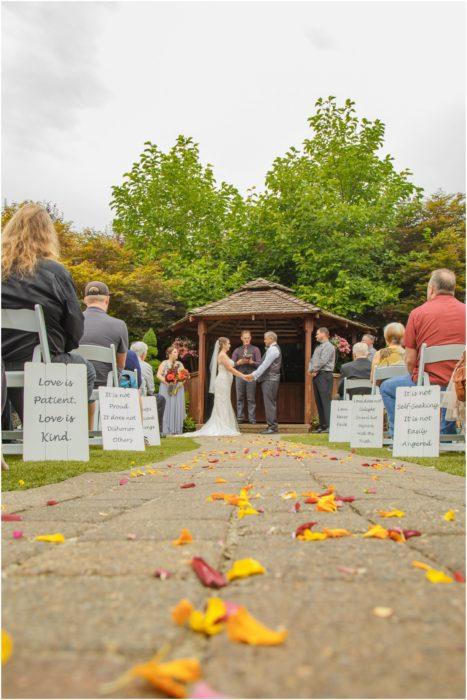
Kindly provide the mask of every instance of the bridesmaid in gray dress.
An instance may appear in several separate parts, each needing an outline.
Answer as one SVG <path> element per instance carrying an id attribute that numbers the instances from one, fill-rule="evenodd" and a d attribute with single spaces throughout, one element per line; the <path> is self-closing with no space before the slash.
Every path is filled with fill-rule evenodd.
<path id="1" fill-rule="evenodd" d="M 179 435 L 183 433 L 183 424 L 186 416 L 184 383 L 178 383 L 177 385 L 171 384 L 166 381 L 166 375 L 171 371 L 177 371 L 183 368 L 182 364 L 178 359 L 178 349 L 172 345 L 167 349 L 166 353 L 167 359 L 161 363 L 158 369 L 157 377 L 160 381 L 159 394 L 166 399 L 163 421 L 163 425 L 160 432 L 164 435 Z M 175 386 L 177 387 L 176 393 L 173 393 Z"/>

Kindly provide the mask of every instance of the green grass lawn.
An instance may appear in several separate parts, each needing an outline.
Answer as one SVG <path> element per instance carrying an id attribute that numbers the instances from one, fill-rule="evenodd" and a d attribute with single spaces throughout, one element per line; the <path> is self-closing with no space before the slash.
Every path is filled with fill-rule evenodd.
<path id="1" fill-rule="evenodd" d="M 465 476 L 465 453 L 461 452 L 445 452 L 438 457 L 424 458 L 404 457 L 397 458 L 424 466 L 434 466 L 437 470 L 460 476 Z M 349 450 L 349 445 L 345 443 L 330 443 L 327 435 L 313 434 L 307 434 L 305 435 L 298 435 L 284 436 L 283 439 L 294 443 L 299 443 L 318 446 L 326 446 L 332 449 Z M 377 457 L 392 458 L 392 451 L 387 448 L 359 448 L 355 449 L 356 454 L 372 457 Z"/>
<path id="2" fill-rule="evenodd" d="M 56 483 L 83 473 L 94 472 L 120 471 L 135 467 L 140 467 L 164 460 L 178 453 L 193 450 L 200 445 L 190 438 L 164 438 L 160 447 L 146 447 L 145 452 L 123 451 L 103 451 L 102 447 L 90 447 L 90 462 L 72 461 L 23 462 L 20 455 L 5 455 L 6 460 L 10 467 L 9 471 L 2 472 L 2 491 L 8 491 L 32 488 L 52 483 Z M 24 481 L 24 485 L 19 484 L 20 479 Z"/>

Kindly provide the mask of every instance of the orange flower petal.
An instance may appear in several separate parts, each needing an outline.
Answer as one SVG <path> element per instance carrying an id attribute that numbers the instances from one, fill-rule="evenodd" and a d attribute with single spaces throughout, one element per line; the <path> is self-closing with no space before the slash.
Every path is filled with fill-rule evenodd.
<path id="1" fill-rule="evenodd" d="M 374 538 L 385 539 L 389 537 L 388 530 L 384 528 L 380 525 L 376 525 L 370 528 L 363 536 L 365 538 Z"/>
<path id="2" fill-rule="evenodd" d="M 179 538 L 173 541 L 173 545 L 176 546 L 184 545 L 193 541 L 193 538 L 190 532 L 187 528 L 183 528 L 179 537 Z"/>
<path id="3" fill-rule="evenodd" d="M 337 528 L 335 529 L 323 528 L 323 533 L 327 535 L 328 537 L 333 538 L 337 538 L 341 537 L 350 536 L 352 533 L 345 529 L 341 529 Z"/>
<path id="4" fill-rule="evenodd" d="M 285 630 L 278 632 L 269 629 L 249 614 L 245 607 L 241 607 L 238 611 L 230 616 L 227 621 L 227 633 L 230 640 L 253 645 L 269 646 L 281 644 L 285 639 L 287 635 L 287 631 Z"/>
<path id="5" fill-rule="evenodd" d="M 172 617 L 175 622 L 179 625 L 183 625 L 190 616 L 194 608 L 190 601 L 187 599 L 182 599 L 172 610 Z"/>

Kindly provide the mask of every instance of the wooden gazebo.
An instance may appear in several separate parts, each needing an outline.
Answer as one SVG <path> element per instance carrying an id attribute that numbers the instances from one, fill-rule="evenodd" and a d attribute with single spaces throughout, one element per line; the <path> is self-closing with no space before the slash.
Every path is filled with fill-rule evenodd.
<path id="1" fill-rule="evenodd" d="M 246 284 L 226 298 L 191 310 L 185 317 L 170 326 L 171 333 L 197 338 L 199 355 L 198 372 L 193 373 L 189 385 L 191 414 L 199 424 L 204 422 L 207 397 L 207 387 L 208 361 L 216 339 L 221 336 L 229 337 L 233 348 L 240 345 L 240 334 L 243 329 L 250 330 L 253 338 L 252 342 L 264 350 L 263 337 L 265 331 L 272 330 L 277 333 L 284 359 L 283 375 L 278 398 L 278 418 L 280 423 L 301 423 L 310 424 L 316 410 L 313 394 L 311 378 L 307 371 L 314 344 L 314 330 L 320 326 L 327 326 L 331 332 L 343 336 L 351 343 L 356 342 L 358 336 L 366 331 L 375 330 L 371 326 L 341 317 L 296 297 L 292 290 L 280 284 L 260 278 Z M 261 393 L 258 387 L 257 398 L 258 421 L 262 421 L 264 416 Z"/>

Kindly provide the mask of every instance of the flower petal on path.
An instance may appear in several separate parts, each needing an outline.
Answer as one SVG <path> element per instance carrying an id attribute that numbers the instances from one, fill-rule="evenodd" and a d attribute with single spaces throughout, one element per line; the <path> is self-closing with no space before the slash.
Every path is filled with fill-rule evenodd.
<path id="1" fill-rule="evenodd" d="M 154 576 L 162 580 L 165 580 L 173 575 L 172 572 L 169 571 L 163 568 L 159 568 L 154 571 Z"/>
<path id="2" fill-rule="evenodd" d="M 389 537 L 388 531 L 379 524 L 369 528 L 369 530 L 365 533 L 363 535 L 364 538 L 374 538 L 385 539 Z"/>
<path id="3" fill-rule="evenodd" d="M 460 583 L 465 583 L 465 577 L 463 573 L 459 571 L 455 571 L 453 574 L 455 580 Z"/>
<path id="4" fill-rule="evenodd" d="M 335 493 L 330 494 L 319 498 L 319 499 L 316 505 L 316 510 L 324 512 L 333 512 L 337 511 L 337 505 L 335 502 Z"/>
<path id="5" fill-rule="evenodd" d="M 264 567 L 256 560 L 251 558 L 247 558 L 235 561 L 231 569 L 226 574 L 228 580 L 232 581 L 238 578 L 243 578 L 259 574 L 264 574 L 266 571 Z"/>
<path id="6" fill-rule="evenodd" d="M 183 545 L 189 543 L 193 541 L 193 538 L 190 532 L 187 528 L 183 528 L 179 537 L 171 543 L 175 546 L 178 546 Z"/>
<path id="7" fill-rule="evenodd" d="M 305 532 L 305 530 L 310 529 L 315 525 L 317 524 L 317 521 L 311 521 L 303 524 L 298 527 L 295 531 L 295 537 L 297 537 Z"/>
<path id="8" fill-rule="evenodd" d="M 406 514 L 402 511 L 397 509 L 394 509 L 390 511 L 377 511 L 380 516 L 386 518 L 396 517 L 399 518 L 404 516 Z"/>
<path id="9" fill-rule="evenodd" d="M 304 541 L 321 541 L 327 539 L 328 536 L 323 532 L 312 532 L 307 528 L 302 534 L 298 535 L 297 539 Z"/>
<path id="10" fill-rule="evenodd" d="M 11 656 L 13 647 L 13 643 L 11 638 L 9 634 L 4 630 L 2 630 L 1 641 L 1 664 L 4 665 L 6 664 Z"/>
<path id="11" fill-rule="evenodd" d="M 187 658 L 165 663 L 160 663 L 153 661 L 136 666 L 131 671 L 131 675 L 137 677 L 143 678 L 153 686 L 164 694 L 170 697 L 181 698 L 186 698 L 186 688 L 184 684 L 200 679 L 201 673 L 201 669 L 199 663 L 196 659 L 189 659 Z"/>
<path id="12" fill-rule="evenodd" d="M 22 521 L 23 519 L 21 515 L 17 514 L 12 514 L 2 513 L 1 517 L 1 521 L 8 522 L 13 522 Z"/>
<path id="13" fill-rule="evenodd" d="M 444 572 L 430 568 L 426 572 L 426 578 L 432 583 L 452 583 L 453 579 L 445 574 Z"/>
<path id="14" fill-rule="evenodd" d="M 224 626 L 220 621 L 226 617 L 227 610 L 225 603 L 219 598 L 213 597 L 208 600 L 206 606 L 206 610 L 204 613 L 195 609 L 190 615 L 189 620 L 189 624 L 192 630 L 196 632 L 203 633 L 209 636 L 217 634 L 223 630 Z"/>
<path id="15" fill-rule="evenodd" d="M 338 538 L 348 536 L 350 536 L 352 533 L 345 529 L 341 529 L 337 528 L 335 529 L 323 528 L 323 533 L 327 535 L 327 537 L 334 538 Z"/>
<path id="16" fill-rule="evenodd" d="M 283 630 L 279 632 L 269 629 L 257 620 L 248 612 L 246 608 L 241 607 L 237 612 L 230 616 L 227 622 L 227 633 L 229 638 L 233 641 L 254 645 L 269 646 L 281 644 L 285 639 L 287 635 L 287 631 Z"/>
<path id="17" fill-rule="evenodd" d="M 212 689 L 210 685 L 203 681 L 200 681 L 195 684 L 192 689 L 190 695 L 190 700 L 222 700 L 228 697 Z"/>
<path id="18" fill-rule="evenodd" d="M 413 562 L 412 560 L 412 566 L 416 568 L 422 569 L 427 571 L 428 570 L 431 568 L 430 565 L 427 564 L 419 561 L 418 560 L 414 560 Z"/>
<path id="19" fill-rule="evenodd" d="M 194 609 L 193 605 L 191 603 L 188 599 L 182 599 L 171 611 L 172 618 L 177 625 L 183 625 L 187 621 Z"/>
<path id="20" fill-rule="evenodd" d="M 192 482 L 188 483 L 186 483 L 181 485 L 180 488 L 185 489 L 192 488 L 196 486 L 196 484 Z"/>
<path id="21" fill-rule="evenodd" d="M 192 568 L 198 578 L 204 586 L 214 588 L 220 588 L 226 586 L 228 582 L 224 575 L 210 566 L 205 560 L 200 557 L 193 557 L 191 564 Z"/>
<path id="22" fill-rule="evenodd" d="M 62 543 L 65 541 L 65 537 L 60 533 L 55 533 L 53 534 L 49 534 L 37 536 L 34 539 L 34 541 L 40 541 L 52 543 Z"/>
<path id="23" fill-rule="evenodd" d="M 455 511 L 453 510 L 449 510 L 444 514 L 443 519 L 446 521 L 454 521 L 455 519 Z"/>

